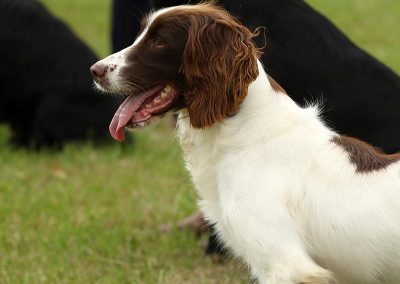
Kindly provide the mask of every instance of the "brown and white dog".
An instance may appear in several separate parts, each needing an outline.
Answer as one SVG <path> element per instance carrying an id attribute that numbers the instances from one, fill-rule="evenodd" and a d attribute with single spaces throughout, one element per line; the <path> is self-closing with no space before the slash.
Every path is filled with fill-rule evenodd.
<path id="1" fill-rule="evenodd" d="M 125 128 L 146 125 L 154 118 L 172 110 L 179 112 L 178 127 L 179 140 L 183 149 L 187 167 L 200 197 L 200 208 L 210 223 L 215 223 L 217 232 L 224 244 L 249 265 L 252 274 L 261 284 L 318 283 L 375 283 L 400 284 L 400 155 L 385 155 L 368 145 L 350 137 L 342 137 L 324 125 L 316 107 L 299 108 L 266 73 L 258 59 L 260 53 L 252 41 L 255 35 L 233 18 L 225 11 L 211 4 L 179 6 L 160 10 L 143 19 L 141 34 L 131 46 L 96 63 L 91 69 L 97 86 L 101 90 L 130 95 L 116 113 L 110 125 L 110 133 L 116 140 L 123 141 Z"/>

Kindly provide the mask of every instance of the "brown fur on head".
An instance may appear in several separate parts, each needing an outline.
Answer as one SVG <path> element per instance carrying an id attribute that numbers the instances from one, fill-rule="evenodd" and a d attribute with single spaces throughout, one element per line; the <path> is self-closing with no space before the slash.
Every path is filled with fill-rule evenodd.
<path id="1" fill-rule="evenodd" d="M 234 114 L 247 94 L 249 84 L 258 77 L 257 59 L 260 54 L 252 39 L 258 34 L 250 31 L 224 10 L 212 4 L 201 4 L 186 15 L 188 27 L 188 38 L 184 52 L 182 69 L 187 89 L 184 95 L 192 126 L 196 128 L 206 128 L 230 115 Z"/>
<path id="2" fill-rule="evenodd" d="M 96 63 L 92 68 L 96 83 L 102 90 L 132 95 L 135 100 L 144 95 L 149 96 L 143 101 L 137 101 L 139 108 L 130 113 L 131 117 L 130 124 L 135 127 L 136 122 L 149 122 L 151 117 L 160 115 L 172 109 L 188 108 L 191 125 L 196 128 L 206 128 L 237 112 L 240 105 L 247 94 L 249 85 L 258 75 L 257 60 L 260 54 L 252 40 L 257 34 L 250 31 L 224 10 L 211 3 L 204 3 L 196 5 L 185 5 L 167 8 L 151 14 L 142 20 L 142 32 L 133 45 Z M 162 95 L 160 91 L 166 85 L 170 86 L 174 91 L 167 104 L 154 107 L 161 100 L 155 101 L 156 94 Z M 156 93 L 144 93 L 149 90 L 157 90 Z"/>

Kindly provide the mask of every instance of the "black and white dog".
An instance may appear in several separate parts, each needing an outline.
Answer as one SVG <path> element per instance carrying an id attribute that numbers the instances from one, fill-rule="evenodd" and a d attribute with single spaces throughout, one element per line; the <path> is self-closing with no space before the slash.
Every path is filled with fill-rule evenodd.
<path id="1" fill-rule="evenodd" d="M 89 138 L 108 138 L 107 125 L 118 104 L 115 99 L 105 96 L 99 96 L 93 89 L 88 67 L 97 60 L 97 56 L 80 40 L 73 33 L 65 24 L 50 14 L 38 1 L 26 0 L 0 0 L 0 82 L 1 86 L 0 103 L 0 121 L 9 125 L 12 132 L 12 140 L 16 145 L 40 147 L 45 146 L 59 146 L 68 141 L 82 140 Z"/>

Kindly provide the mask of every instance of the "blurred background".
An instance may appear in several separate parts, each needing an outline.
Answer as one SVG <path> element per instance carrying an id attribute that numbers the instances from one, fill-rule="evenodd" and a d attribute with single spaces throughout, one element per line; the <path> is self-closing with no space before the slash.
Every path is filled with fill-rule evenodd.
<path id="1" fill-rule="evenodd" d="M 193 232 L 173 229 L 166 233 L 159 232 L 162 224 L 174 224 L 196 210 L 196 197 L 182 161 L 180 150 L 175 140 L 174 131 L 168 123 L 160 122 L 148 128 L 135 132 L 134 143 L 124 146 L 116 142 L 96 148 L 92 141 L 68 144 L 60 151 L 45 149 L 38 152 L 12 146 L 8 141 L 11 134 L 7 125 L 0 125 L 0 283 L 248 283 L 247 270 L 234 260 L 211 257 L 205 257 L 202 248 L 203 242 L 198 240 Z M 310 0 L 306 1 L 331 20 L 353 41 L 397 72 L 400 73 L 400 2 L 396 0 Z M 55 15 L 65 21 L 79 37 L 101 57 L 108 55 L 110 51 L 111 0 L 41 0 L 43 4 Z"/>

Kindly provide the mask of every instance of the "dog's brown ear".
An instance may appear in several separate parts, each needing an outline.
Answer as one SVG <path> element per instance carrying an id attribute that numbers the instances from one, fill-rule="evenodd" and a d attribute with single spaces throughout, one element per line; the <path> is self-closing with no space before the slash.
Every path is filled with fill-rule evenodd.
<path id="1" fill-rule="evenodd" d="M 241 103 L 247 94 L 249 84 L 257 78 L 258 74 L 257 59 L 260 54 L 253 41 L 256 34 L 250 31 L 239 23 L 225 11 L 221 9 L 215 9 L 205 15 L 189 17 L 188 39 L 185 49 L 182 69 L 187 85 L 188 92 L 184 95 L 189 114 L 191 125 L 195 128 L 206 128 L 236 112 Z"/>

